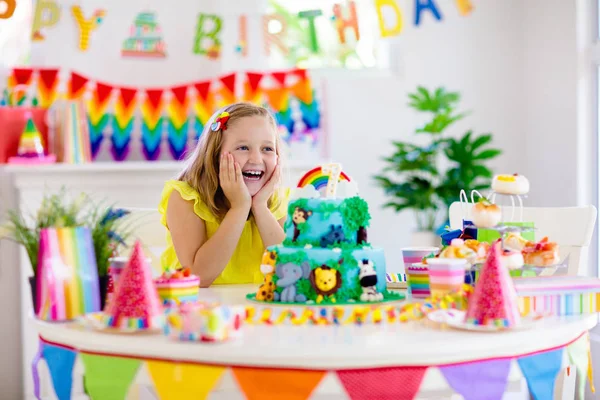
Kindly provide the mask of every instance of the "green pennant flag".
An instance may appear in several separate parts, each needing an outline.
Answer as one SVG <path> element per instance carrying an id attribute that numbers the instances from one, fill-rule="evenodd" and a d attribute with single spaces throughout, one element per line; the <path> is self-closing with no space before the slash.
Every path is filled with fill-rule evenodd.
<path id="1" fill-rule="evenodd" d="M 85 387 L 91 399 L 125 399 L 129 390 L 131 384 L 137 373 L 141 360 L 119 357 L 114 357 L 102 355 L 96 355 L 81 353 L 82 358 L 85 370 Z"/>
<path id="2" fill-rule="evenodd" d="M 587 379 L 588 365 L 588 361 L 589 339 L 588 334 L 585 334 L 576 341 L 567 347 L 567 351 L 570 363 L 574 365 L 576 369 L 578 399 L 585 399 L 585 384 Z"/>

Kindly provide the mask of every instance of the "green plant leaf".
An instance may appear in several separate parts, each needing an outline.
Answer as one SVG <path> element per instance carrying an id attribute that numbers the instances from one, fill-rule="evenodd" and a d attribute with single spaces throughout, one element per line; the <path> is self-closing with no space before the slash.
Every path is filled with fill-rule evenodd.
<path id="1" fill-rule="evenodd" d="M 491 142 L 492 140 L 492 135 L 490 134 L 480 135 L 471 145 L 471 148 L 473 151 L 476 150 L 482 146 Z"/>
<path id="2" fill-rule="evenodd" d="M 502 153 L 502 151 L 497 149 L 487 149 L 489 150 L 485 150 L 478 154 L 473 157 L 474 160 L 487 160 L 493 158 L 494 158 Z"/>

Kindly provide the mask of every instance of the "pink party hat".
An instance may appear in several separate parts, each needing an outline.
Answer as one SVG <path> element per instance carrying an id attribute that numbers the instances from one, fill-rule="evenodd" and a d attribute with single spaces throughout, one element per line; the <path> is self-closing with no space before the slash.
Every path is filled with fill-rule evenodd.
<path id="1" fill-rule="evenodd" d="M 137 240 L 128 263 L 122 271 L 113 297 L 105 313 L 105 323 L 109 327 L 132 329 L 154 329 L 162 327 L 162 308 L 157 291 L 154 285 L 150 268 L 143 253 L 141 243 Z"/>
<path id="2" fill-rule="evenodd" d="M 466 316 L 466 322 L 476 325 L 490 325 L 502 327 L 512 327 L 520 323 L 520 316 L 517 301 L 517 297 L 514 284 L 509 274 L 509 270 L 501 265 L 501 243 L 499 239 L 493 244 L 488 257 L 484 265 L 474 291 L 469 301 Z"/>

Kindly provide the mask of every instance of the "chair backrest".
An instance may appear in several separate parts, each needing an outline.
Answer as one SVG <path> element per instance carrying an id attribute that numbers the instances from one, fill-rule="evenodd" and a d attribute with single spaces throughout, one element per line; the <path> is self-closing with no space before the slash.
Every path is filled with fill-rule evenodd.
<path id="1" fill-rule="evenodd" d="M 569 257 L 568 275 L 595 275 L 596 271 L 591 270 L 588 262 L 589 256 L 589 248 L 592 238 L 597 215 L 597 210 L 593 205 L 577 207 L 523 207 L 523 221 L 534 222 L 536 228 L 534 237 L 538 240 L 546 236 L 552 241 L 558 243 L 562 259 Z M 451 229 L 461 229 L 463 219 L 471 219 L 471 207 L 455 201 L 450 207 L 449 215 Z"/>
<path id="2" fill-rule="evenodd" d="M 152 259 L 152 266 L 155 274 L 160 274 L 161 270 L 160 260 L 162 253 L 166 247 L 166 229 L 161 222 L 161 216 L 157 209 L 149 208 L 131 208 L 123 207 L 131 213 L 124 218 L 123 223 L 132 231 L 127 244 L 130 249 L 137 239 L 141 242 L 146 256 Z"/>

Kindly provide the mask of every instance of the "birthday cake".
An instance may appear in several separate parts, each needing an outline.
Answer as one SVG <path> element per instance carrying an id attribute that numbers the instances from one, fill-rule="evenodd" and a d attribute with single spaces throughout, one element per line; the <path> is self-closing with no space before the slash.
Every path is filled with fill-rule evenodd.
<path id="1" fill-rule="evenodd" d="M 331 304 L 366 303 L 399 300 L 401 295 L 386 291 L 386 269 L 383 249 L 372 248 L 367 239 L 367 230 L 370 220 L 368 205 L 358 194 L 357 185 L 343 172 L 338 164 L 315 168 L 304 175 L 291 197 L 288 207 L 288 216 L 284 227 L 286 238 L 282 244 L 268 247 L 263 257 L 261 271 L 266 277 L 256 293 L 248 295 L 249 300 L 280 303 Z"/>

